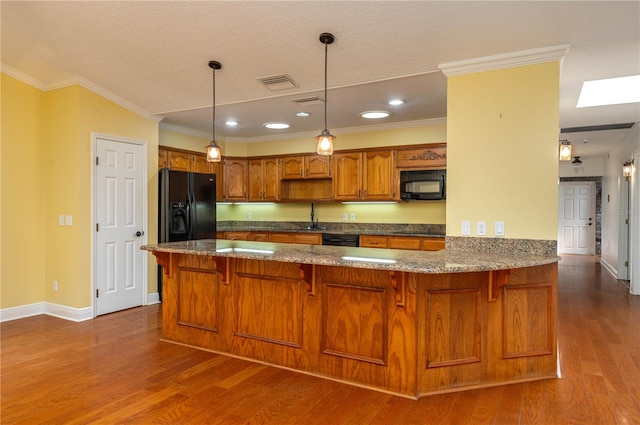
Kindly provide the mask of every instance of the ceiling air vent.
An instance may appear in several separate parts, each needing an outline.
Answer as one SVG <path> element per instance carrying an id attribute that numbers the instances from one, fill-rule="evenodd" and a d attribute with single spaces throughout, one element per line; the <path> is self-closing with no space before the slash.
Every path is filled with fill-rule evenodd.
<path id="1" fill-rule="evenodd" d="M 627 129 L 631 128 L 636 124 L 633 122 L 631 123 L 610 124 L 602 125 L 586 126 L 578 127 L 562 128 L 560 133 L 588 132 L 593 131 L 614 130 L 623 129 Z"/>
<path id="2" fill-rule="evenodd" d="M 270 90 L 275 91 L 294 88 L 297 87 L 293 80 L 286 74 L 263 77 L 257 79 Z"/>
<path id="3" fill-rule="evenodd" d="M 312 97 L 302 98 L 296 99 L 292 99 L 292 101 L 300 105 L 309 105 L 324 104 L 323 100 L 316 96 Z"/>

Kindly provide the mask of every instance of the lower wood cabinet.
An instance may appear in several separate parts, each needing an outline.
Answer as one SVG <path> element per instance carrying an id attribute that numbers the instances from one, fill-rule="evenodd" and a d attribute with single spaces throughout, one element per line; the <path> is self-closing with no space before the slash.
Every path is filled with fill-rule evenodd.
<path id="1" fill-rule="evenodd" d="M 445 248 L 445 242 L 444 238 L 419 237 L 403 236 L 389 236 L 367 235 L 362 235 L 360 238 L 360 247 L 395 249 L 434 251 L 440 250 Z"/>
<path id="2" fill-rule="evenodd" d="M 269 242 L 280 243 L 290 243 L 316 245 L 322 245 L 322 235 L 319 233 L 303 233 L 281 232 L 261 232 L 239 231 L 228 231 L 224 233 L 224 239 L 231 240 L 243 240 Z"/>

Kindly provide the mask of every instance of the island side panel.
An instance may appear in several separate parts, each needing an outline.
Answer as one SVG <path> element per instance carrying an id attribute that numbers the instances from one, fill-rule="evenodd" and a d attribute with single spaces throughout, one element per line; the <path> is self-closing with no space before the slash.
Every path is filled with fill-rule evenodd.
<path id="1" fill-rule="evenodd" d="M 416 274 L 411 276 L 416 280 L 417 291 L 418 343 L 418 394 L 423 395 L 450 391 L 455 389 L 479 387 L 555 377 L 557 365 L 557 264 L 512 270 L 496 297 L 489 295 L 490 272 L 459 273 L 453 274 Z"/>

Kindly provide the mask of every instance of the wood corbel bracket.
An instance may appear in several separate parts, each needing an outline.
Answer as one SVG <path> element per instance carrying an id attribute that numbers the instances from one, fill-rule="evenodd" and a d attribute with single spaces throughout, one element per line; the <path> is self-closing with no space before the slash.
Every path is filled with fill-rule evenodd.
<path id="1" fill-rule="evenodd" d="M 225 285 L 229 285 L 228 279 L 229 273 L 229 259 L 225 257 L 212 257 L 212 260 L 214 268 L 221 276 L 220 277 L 221 282 Z"/>
<path id="2" fill-rule="evenodd" d="M 496 301 L 502 288 L 508 284 L 509 277 L 512 273 L 512 269 L 507 269 L 505 270 L 494 270 L 489 272 L 488 299 L 489 303 L 490 302 Z"/>
<path id="3" fill-rule="evenodd" d="M 167 278 L 171 278 L 173 274 L 173 268 L 172 253 L 166 252 L 152 252 L 156 258 L 156 262 L 162 267 L 163 273 Z"/>
<path id="4" fill-rule="evenodd" d="M 405 296 L 406 286 L 406 273 L 399 272 L 393 271 L 389 271 L 389 275 L 391 280 L 391 285 L 394 290 L 396 306 L 405 307 L 405 302 L 406 294 Z"/>
<path id="5" fill-rule="evenodd" d="M 300 278 L 306 283 L 307 287 L 308 294 L 315 297 L 315 266 L 311 264 L 297 264 L 300 271 Z"/>

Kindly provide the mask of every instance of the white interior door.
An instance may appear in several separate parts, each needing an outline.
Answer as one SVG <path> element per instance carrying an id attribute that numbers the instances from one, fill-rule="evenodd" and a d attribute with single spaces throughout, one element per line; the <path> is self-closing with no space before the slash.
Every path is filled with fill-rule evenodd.
<path id="1" fill-rule="evenodd" d="M 594 182 L 564 182 L 560 183 L 559 198 L 558 237 L 558 252 L 561 254 L 572 254 L 595 255 L 595 217 Z"/>
<path id="2" fill-rule="evenodd" d="M 144 146 L 137 144 L 97 137 L 95 143 L 97 162 L 95 166 L 95 179 L 96 185 L 95 198 L 96 231 L 95 235 L 96 247 L 95 258 L 96 314 L 100 315 L 133 307 L 143 305 L 143 285 L 144 268 L 143 253 L 139 247 L 146 242 L 144 216 L 145 204 L 144 189 L 145 175 Z"/>

